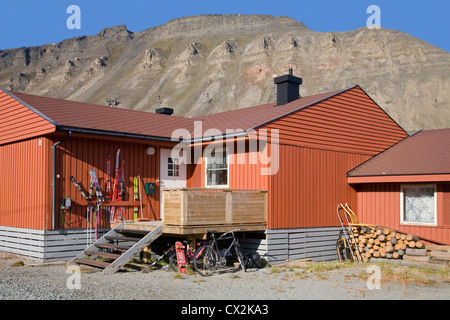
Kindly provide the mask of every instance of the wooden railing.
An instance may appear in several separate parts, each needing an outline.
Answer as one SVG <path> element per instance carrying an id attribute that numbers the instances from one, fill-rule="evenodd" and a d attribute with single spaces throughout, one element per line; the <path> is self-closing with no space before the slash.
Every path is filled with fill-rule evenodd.
<path id="1" fill-rule="evenodd" d="M 204 231 L 209 228 L 218 227 L 222 230 L 238 227 L 242 227 L 248 230 L 264 230 L 266 224 L 267 198 L 267 192 L 263 190 L 229 189 L 189 188 L 183 188 L 179 189 L 163 189 L 163 222 L 164 226 L 176 226 L 180 227 L 177 233 L 194 233 L 200 230 Z"/>

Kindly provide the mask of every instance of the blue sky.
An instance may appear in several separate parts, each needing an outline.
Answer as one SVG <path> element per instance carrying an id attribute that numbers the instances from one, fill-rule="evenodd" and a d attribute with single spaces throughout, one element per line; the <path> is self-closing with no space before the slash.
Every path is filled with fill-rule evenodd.
<path id="1" fill-rule="evenodd" d="M 82 35 L 96 35 L 102 28 L 126 24 L 128 29 L 135 32 L 166 23 L 172 19 L 186 16 L 204 14 L 266 14 L 276 16 L 288 16 L 302 22 L 311 30 L 324 32 L 333 31 L 347 31 L 366 26 L 366 21 L 371 15 L 366 12 L 369 5 L 377 5 L 381 11 L 381 27 L 403 31 L 450 52 L 450 1 L 446 0 L 411 1 L 397 0 L 307 0 L 276 0 L 272 1 L 262 0 L 229 0 L 225 1 L 209 0 L 172 1 L 136 0 L 48 0 L 34 1 L 24 0 L 2 3 L 2 18 L 0 22 L 0 49 L 34 46 L 56 42 Z M 81 11 L 81 29 L 68 29 L 66 23 L 70 15 L 66 11 L 70 5 L 77 5 Z"/>

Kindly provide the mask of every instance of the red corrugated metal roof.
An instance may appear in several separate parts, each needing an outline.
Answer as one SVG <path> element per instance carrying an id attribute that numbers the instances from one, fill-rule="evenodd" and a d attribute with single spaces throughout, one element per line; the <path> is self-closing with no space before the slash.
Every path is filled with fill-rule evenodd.
<path id="1" fill-rule="evenodd" d="M 291 102 L 284 105 L 278 106 L 274 103 L 267 104 L 230 111 L 202 116 L 193 118 L 193 120 L 202 121 L 202 127 L 203 131 L 214 128 L 219 130 L 225 134 L 227 129 L 239 129 L 246 130 L 258 127 L 263 124 L 313 104 L 342 92 L 349 90 L 349 89 L 341 91 L 337 91 L 304 97 Z"/>
<path id="2" fill-rule="evenodd" d="M 59 127 L 76 128 L 81 128 L 94 130 L 116 132 L 148 136 L 170 138 L 174 129 L 183 128 L 192 130 L 193 126 L 192 120 L 185 118 L 134 110 L 110 107 L 67 100 L 57 99 L 20 93 L 12 92 L 12 95 L 23 101 L 26 105 L 39 113 L 48 120 Z"/>
<path id="3" fill-rule="evenodd" d="M 218 129 L 214 132 L 210 132 L 206 136 L 225 134 L 228 129 L 236 130 L 241 129 L 245 131 L 250 129 L 259 127 L 264 124 L 332 97 L 338 95 L 358 86 L 340 91 L 335 91 L 304 97 L 284 105 L 278 106 L 274 103 L 239 109 L 231 111 L 192 118 L 187 118 L 164 115 L 148 112 L 105 106 L 20 93 L 4 91 L 59 128 L 64 129 L 79 128 L 103 132 L 122 133 L 152 137 L 171 138 L 173 131 L 180 128 L 189 130 L 194 139 L 194 127 L 195 121 L 201 121 L 202 133 L 209 129 Z"/>
<path id="4" fill-rule="evenodd" d="M 348 177 L 379 176 L 402 175 L 446 174 L 450 174 L 450 129 L 432 130 L 422 131 L 405 139 L 383 152 L 362 164 L 348 173 Z"/>
<path id="5" fill-rule="evenodd" d="M 201 121 L 203 132 L 212 128 L 217 129 L 224 134 L 228 128 L 234 130 L 240 129 L 247 130 L 285 115 L 344 91 L 335 91 L 301 98 L 285 105 L 278 106 L 274 103 L 262 105 L 193 118 L 187 118 L 163 115 L 149 112 L 118 108 L 67 100 L 58 99 L 14 92 L 7 92 L 12 96 L 41 116 L 60 128 L 81 128 L 93 130 L 115 132 L 157 137 L 170 138 L 175 129 L 183 128 L 193 132 L 194 121 Z"/>

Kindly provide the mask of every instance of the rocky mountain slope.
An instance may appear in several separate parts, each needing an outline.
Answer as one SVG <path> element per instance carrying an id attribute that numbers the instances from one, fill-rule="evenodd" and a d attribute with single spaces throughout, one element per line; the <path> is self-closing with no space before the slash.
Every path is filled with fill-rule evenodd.
<path id="1" fill-rule="evenodd" d="M 121 26 L 106 28 L 94 36 L 79 37 L 37 47 L 0 50 L 0 86 L 10 90 L 105 105 L 106 98 L 118 97 L 118 107 L 152 111 L 159 107 L 175 108 L 175 115 L 194 116 L 230 110 L 275 101 L 276 89 L 272 79 L 293 67 L 294 75 L 304 78 L 299 94 L 303 96 L 329 91 L 344 89 L 358 84 L 394 119 L 407 130 L 450 127 L 450 53 L 402 32 L 387 29 L 371 30 L 364 28 L 347 32 L 314 32 L 293 18 L 256 15 L 204 15 L 175 19 L 163 25 L 134 33 Z"/>

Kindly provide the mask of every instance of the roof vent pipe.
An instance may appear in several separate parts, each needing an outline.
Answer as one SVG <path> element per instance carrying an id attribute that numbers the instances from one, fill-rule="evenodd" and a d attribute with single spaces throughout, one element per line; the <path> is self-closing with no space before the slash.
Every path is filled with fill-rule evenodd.
<path id="1" fill-rule="evenodd" d="M 299 94 L 299 87 L 302 83 L 302 78 L 297 77 L 293 76 L 292 68 L 289 68 L 289 74 L 284 75 L 274 78 L 274 82 L 277 86 L 277 105 L 283 105 L 293 101 L 299 99 L 300 95 Z"/>
<path id="2" fill-rule="evenodd" d="M 155 113 L 159 114 L 172 115 L 174 111 L 174 109 L 165 107 L 161 107 L 163 108 L 157 108 L 155 111 Z"/>

